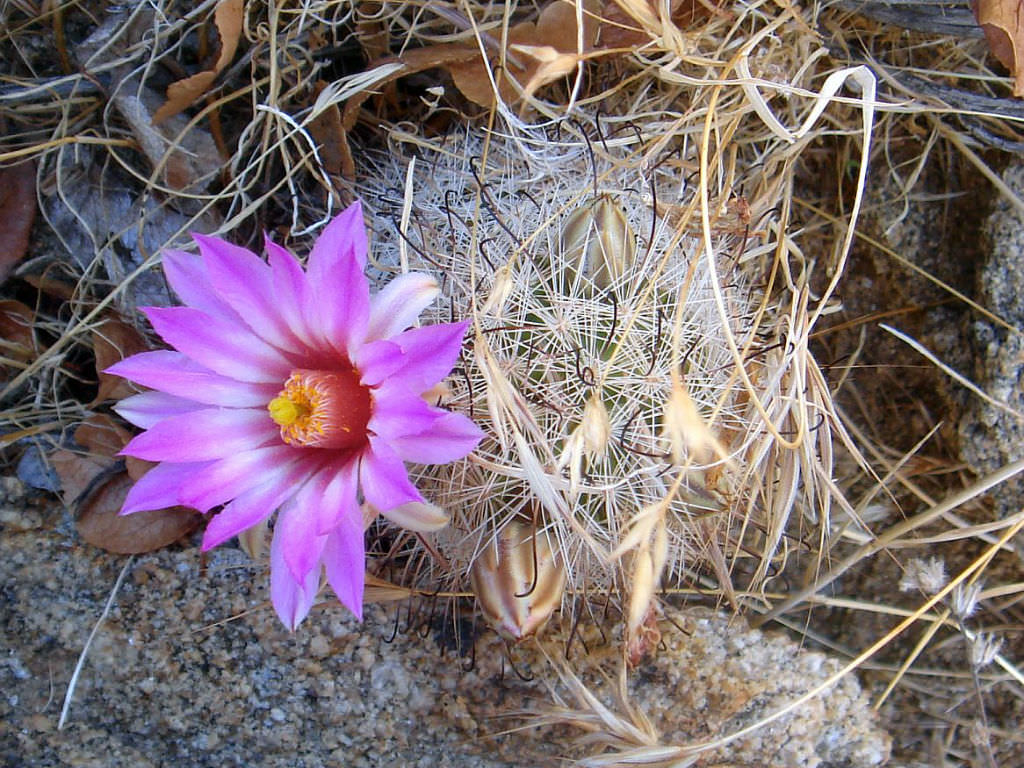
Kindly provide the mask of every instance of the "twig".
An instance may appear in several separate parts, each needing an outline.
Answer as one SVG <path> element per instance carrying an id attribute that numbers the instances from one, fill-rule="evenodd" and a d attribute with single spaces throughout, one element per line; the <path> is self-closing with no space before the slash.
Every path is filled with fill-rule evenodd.
<path id="1" fill-rule="evenodd" d="M 112 608 L 115 597 L 128 571 L 134 560 L 134 554 L 128 559 L 120 572 L 108 598 L 102 613 L 93 628 L 83 648 L 72 674 L 64 700 L 58 724 L 58 730 L 62 730 L 66 721 L 75 689 L 89 649 L 100 627 Z"/>

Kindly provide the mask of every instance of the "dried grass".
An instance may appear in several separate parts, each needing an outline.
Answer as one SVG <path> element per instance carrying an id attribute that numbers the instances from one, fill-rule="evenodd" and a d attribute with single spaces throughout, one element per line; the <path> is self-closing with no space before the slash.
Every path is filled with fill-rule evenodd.
<path id="1" fill-rule="evenodd" d="M 985 575 L 1002 551 L 1018 557 L 1024 514 L 979 524 L 965 509 L 1024 468 L 1020 461 L 937 500 L 915 481 L 916 453 L 897 455 L 861 430 L 832 400 L 846 377 L 830 382 L 811 351 L 836 298 L 857 229 L 871 165 L 886 168 L 908 198 L 935 153 L 948 149 L 997 182 L 978 145 L 1006 147 L 1020 141 L 1021 114 L 977 108 L 1005 94 L 1005 79 L 988 70 L 976 41 L 904 31 L 816 3 L 802 10 L 782 0 L 713 8 L 679 29 L 663 4 L 616 0 L 616 29 L 630 31 L 629 43 L 599 54 L 579 52 L 565 78 L 546 89 L 522 82 L 519 101 L 481 111 L 452 91 L 440 106 L 431 92 L 395 89 L 403 61 L 382 59 L 366 71 L 333 78 L 325 71 L 331 50 L 358 41 L 370 58 L 432 45 L 467 45 L 501 53 L 512 66 L 529 51 L 501 48 L 511 24 L 533 13 L 533 6 L 428 6 L 409 2 L 248 4 L 242 29 L 245 51 L 190 114 L 158 132 L 144 120 L 161 101 L 146 83 L 163 80 L 161 57 L 195 61 L 210 42 L 211 0 L 182 15 L 168 3 L 139 4 L 108 18 L 102 34 L 60 50 L 83 74 L 7 77 L 0 91 L 0 110 L 12 124 L 0 160 L 37 159 L 41 210 L 70 255 L 59 268 L 74 281 L 66 300 L 42 299 L 36 331 L 42 352 L 13 375 L 3 388 L 4 445 L 31 438 L 52 446 L 89 411 L 77 393 L 90 333 L 110 311 L 125 313 L 160 292 L 159 247 L 185 247 L 194 228 L 255 245 L 262 229 L 302 242 L 356 193 L 366 199 L 375 233 L 374 265 L 382 274 L 419 268 L 445 275 L 439 315 L 472 317 L 471 343 L 446 401 L 485 424 L 490 437 L 470 461 L 445 471 L 423 470 L 421 482 L 454 517 L 454 526 L 435 540 L 383 538 L 373 546 L 394 585 L 376 585 L 381 595 L 464 591 L 470 565 L 504 522 L 526 510 L 563 555 L 571 577 L 562 619 L 571 625 L 613 605 L 638 633 L 659 600 L 694 599 L 730 604 L 761 622 L 775 621 L 850 658 L 833 680 L 868 666 L 881 680 L 878 704 L 905 685 L 944 701 L 944 685 L 983 705 L 949 717 L 948 754 L 976 753 L 983 762 L 1014 747 L 985 716 L 985 699 L 1020 696 L 1024 679 L 1009 644 L 989 655 L 1000 671 L 991 675 L 969 661 L 924 667 L 926 651 L 956 637 L 976 646 L 985 632 L 1008 639 L 1020 630 L 1014 603 L 1021 587 L 1001 566 L 998 584 Z M 553 667 L 577 695 L 544 721 L 575 724 L 604 744 L 588 764 L 686 764 L 743 732 L 703 744 L 661 745 L 637 717 L 625 720 L 588 694 L 569 665 Z M 599 199 L 610 199 L 639 240 L 635 259 L 603 292 L 562 259 L 566 217 Z M 903 568 L 949 544 L 970 544 L 970 560 L 941 588 L 907 596 L 841 594 L 839 577 L 886 557 Z M 31 45 L 70 22 L 94 27 L 81 10 L 56 4 L 52 16 L 9 23 L 0 44 L 31 62 Z M 844 648 L 822 620 L 891 617 L 884 630 L 861 648 Z M 835 186 L 820 202 L 801 199 L 794 191 L 809 162 L 829 150 Z M 983 580 L 983 622 L 956 615 L 955 590 Z M 606 410 L 610 432 L 586 439 L 588 402 Z M 902 713 L 921 733 L 903 749 L 921 748 L 931 715 Z M 899 520 L 895 496 L 916 498 L 918 511 Z M 22 276 L 56 269 L 41 257 L 22 266 Z M 896 663 L 873 661 L 890 647 L 905 655 Z M 116 216 L 88 207 L 89 196 L 102 201 Z M 892 151 L 913 135 L 918 152 Z M 910 630 L 920 634 L 915 645 L 896 644 Z M 765 716 L 749 728 L 767 727 L 783 710 Z M 357 177 L 341 176 L 351 160 Z"/>

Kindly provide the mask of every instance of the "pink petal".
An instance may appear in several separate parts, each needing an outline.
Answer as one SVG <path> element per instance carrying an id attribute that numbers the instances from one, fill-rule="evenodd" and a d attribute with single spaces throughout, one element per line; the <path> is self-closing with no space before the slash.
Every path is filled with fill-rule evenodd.
<path id="1" fill-rule="evenodd" d="M 137 436 L 127 444 L 120 454 L 153 461 L 192 462 L 223 458 L 235 453 L 252 449 L 280 439 L 279 429 L 265 410 L 249 409 L 206 409 L 167 418 Z"/>
<path id="2" fill-rule="evenodd" d="M 284 483 L 273 482 L 262 484 L 243 493 L 228 504 L 210 520 L 204 533 L 201 551 L 206 551 L 222 543 L 266 519 L 295 492 L 294 485 Z"/>
<path id="3" fill-rule="evenodd" d="M 373 297 L 366 337 L 368 341 L 390 337 L 410 327 L 416 320 L 422 311 L 435 299 L 439 292 L 437 281 L 431 276 L 421 273 L 406 273 L 395 278 Z"/>
<path id="4" fill-rule="evenodd" d="M 146 430 L 166 418 L 202 409 L 203 405 L 192 400 L 159 392 L 152 391 L 131 396 L 120 401 L 114 406 L 114 410 L 132 424 Z"/>
<path id="5" fill-rule="evenodd" d="M 326 537 L 322 558 L 326 571 L 328 582 L 340 601 L 361 621 L 365 581 L 365 551 L 361 512 L 357 506 L 339 520 L 336 529 Z"/>
<path id="6" fill-rule="evenodd" d="M 188 479 L 208 466 L 208 462 L 197 462 L 193 463 L 162 463 L 150 469 L 129 491 L 119 513 L 125 515 L 140 511 L 160 509 L 177 505 L 179 489 Z"/>
<path id="7" fill-rule="evenodd" d="M 319 565 L 320 549 L 322 545 L 321 538 L 317 533 L 318 523 L 317 505 L 329 478 L 322 470 L 308 478 L 281 512 L 275 524 L 275 542 L 279 543 L 283 559 L 294 581 L 302 583 L 312 568 Z"/>
<path id="8" fill-rule="evenodd" d="M 307 281 L 313 295 L 311 324 L 320 330 L 322 339 L 345 354 L 364 339 L 369 312 L 369 284 L 363 272 L 366 266 L 367 243 L 361 205 L 358 201 L 333 219 L 316 240 L 307 263 Z"/>
<path id="9" fill-rule="evenodd" d="M 399 456 L 382 440 L 371 437 L 369 450 L 364 451 L 361 457 L 359 474 L 361 490 L 366 500 L 381 513 L 408 502 L 424 501 L 415 487 L 409 480 L 404 464 Z"/>
<path id="10" fill-rule="evenodd" d="M 370 431 L 389 442 L 397 437 L 422 433 L 430 429 L 445 412 L 428 405 L 422 398 L 388 382 L 373 391 L 373 412 L 367 426 Z"/>
<path id="11" fill-rule="evenodd" d="M 351 461 L 338 472 L 332 465 L 322 469 L 309 478 L 282 512 L 276 525 L 284 558 L 294 579 L 300 582 L 318 562 L 319 551 L 311 545 L 337 526 L 341 519 L 354 515 L 362 519 L 356 499 L 357 477 L 357 462 Z"/>
<path id="12" fill-rule="evenodd" d="M 311 275 L 315 274 L 320 276 L 335 269 L 340 259 L 351 260 L 361 272 L 367 265 L 367 240 L 361 202 L 357 200 L 334 218 L 318 237 L 311 251 L 308 262 L 308 270 Z"/>
<path id="13" fill-rule="evenodd" d="M 327 534 L 336 527 L 341 519 L 349 515 L 355 515 L 361 519 L 357 498 L 359 461 L 354 457 L 339 468 L 332 466 L 324 473 L 330 478 L 316 504 L 316 522 L 318 535 Z"/>
<path id="14" fill-rule="evenodd" d="M 360 383 L 366 386 L 375 386 L 383 381 L 404 365 L 404 354 L 398 345 L 387 340 L 378 340 L 363 345 L 357 349 L 352 357 L 352 361 L 360 373 Z"/>
<path id="15" fill-rule="evenodd" d="M 227 320 L 237 320 L 238 316 L 220 297 L 210 284 L 205 265 L 199 256 L 179 250 L 166 250 L 161 253 L 164 274 L 173 290 L 185 305 L 202 311 L 211 316 Z"/>
<path id="16" fill-rule="evenodd" d="M 147 308 L 143 310 L 161 338 L 182 353 L 215 372 L 231 378 L 249 382 L 281 383 L 290 375 L 291 366 L 282 353 L 254 335 L 248 328 L 187 307 Z"/>
<path id="17" fill-rule="evenodd" d="M 216 238 L 194 235 L 205 263 L 210 283 L 217 292 L 258 336 L 280 349 L 286 351 L 295 349 L 300 344 L 277 310 L 276 305 L 272 270 L 257 255 L 248 250 Z"/>
<path id="18" fill-rule="evenodd" d="M 473 421 L 461 414 L 448 412 L 432 425 L 430 429 L 418 435 L 406 435 L 389 439 L 389 444 L 404 461 L 416 463 L 433 464 L 445 463 L 461 459 L 473 451 L 485 434 Z"/>
<path id="19" fill-rule="evenodd" d="M 458 323 L 440 324 L 411 329 L 391 338 L 391 341 L 400 345 L 404 354 L 404 365 L 390 375 L 392 379 L 400 380 L 410 391 L 421 393 L 431 388 L 450 373 L 458 359 L 464 334 L 469 324 L 469 320 Z"/>
<path id="20" fill-rule="evenodd" d="M 238 407 L 259 407 L 265 405 L 278 394 L 281 388 L 281 383 L 261 384 L 243 382 L 217 374 L 179 352 L 168 349 L 141 353 L 125 359 L 106 369 L 105 373 L 117 375 L 137 384 L 171 394 L 185 397 L 204 404 Z"/>
<path id="21" fill-rule="evenodd" d="M 369 314 L 369 285 L 360 265 L 352 257 L 338 258 L 329 270 L 325 259 L 313 261 L 312 256 L 307 276 L 313 295 L 313 304 L 309 307 L 317 316 L 310 321 L 315 323 L 323 340 L 340 352 L 348 356 L 364 338 Z M 316 269 L 317 264 L 321 265 L 321 269 Z"/>
<path id="22" fill-rule="evenodd" d="M 280 540 L 280 531 L 275 529 L 270 551 L 271 565 L 271 600 L 278 615 L 287 628 L 293 632 L 308 614 L 315 600 L 319 590 L 320 574 L 321 569 L 317 567 L 312 568 L 302 581 L 296 581 L 292 576 L 284 557 Z M 323 547 L 325 537 L 321 537 L 311 544 L 318 558 Z"/>
<path id="23" fill-rule="evenodd" d="M 267 238 L 265 244 L 272 272 L 276 308 L 294 336 L 310 347 L 315 347 L 315 337 L 306 321 L 306 308 L 312 305 L 312 296 L 306 281 L 306 276 L 296 258 L 288 251 Z"/>
<path id="24" fill-rule="evenodd" d="M 208 467 L 185 482 L 179 493 L 179 503 L 204 512 L 237 496 L 254 487 L 269 484 L 285 485 L 299 463 L 303 453 L 288 445 L 274 445 L 268 447 L 242 451 L 211 463 Z"/>

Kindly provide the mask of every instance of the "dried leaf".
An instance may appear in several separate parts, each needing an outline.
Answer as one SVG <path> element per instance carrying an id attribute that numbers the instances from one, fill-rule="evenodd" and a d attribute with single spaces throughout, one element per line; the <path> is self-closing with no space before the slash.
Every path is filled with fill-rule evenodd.
<path id="1" fill-rule="evenodd" d="M 473 48 L 474 56 L 464 61 L 454 63 L 448 67 L 455 86 L 466 98 L 480 106 L 489 107 L 494 104 L 494 88 L 491 81 L 489 71 L 497 77 L 497 87 L 503 101 L 513 103 L 520 98 L 515 83 L 527 83 L 536 71 L 537 63 L 527 58 L 525 65 L 518 55 L 506 60 L 504 69 L 496 70 L 498 58 L 496 54 L 490 63 L 485 63 L 477 48 Z M 509 45 L 528 45 L 536 40 L 536 25 L 532 22 L 525 22 L 509 29 L 507 40 Z"/>
<path id="2" fill-rule="evenodd" d="M 490 72 L 496 72 L 498 90 L 503 100 L 509 103 L 518 102 L 523 91 L 529 92 L 571 71 L 576 65 L 579 55 L 575 5 L 565 0 L 557 0 L 544 8 L 537 23 L 525 22 L 509 29 L 506 42 L 508 46 L 503 69 L 496 66 L 500 58 L 495 50 L 488 50 L 489 61 L 485 62 L 477 44 L 446 43 L 408 51 L 397 58 L 390 57 L 374 61 L 367 70 L 398 61 L 404 66 L 376 85 L 378 91 L 394 79 L 441 66 L 448 70 L 457 89 L 468 99 L 481 106 L 490 107 L 495 100 Z M 596 0 L 586 0 L 585 5 L 591 12 L 584 12 L 583 51 L 591 50 L 597 34 L 597 17 L 592 11 L 598 7 Z M 367 90 L 350 99 L 346 104 L 341 126 L 347 131 L 355 125 L 360 105 L 373 93 Z M 543 61 L 526 53 L 537 53 Z M 524 51 L 517 53 L 516 46 L 522 46 Z"/>
<path id="3" fill-rule="evenodd" d="M 355 179 L 355 165 L 348 142 L 346 132 L 342 125 L 341 113 L 336 103 L 331 104 L 308 123 L 308 131 L 320 148 L 320 157 L 328 174 L 335 176 L 342 176 L 349 179 Z M 323 81 L 317 81 L 314 94 L 319 95 L 327 84 Z"/>
<path id="4" fill-rule="evenodd" d="M 110 552 L 121 554 L 136 554 L 154 551 L 170 544 L 197 529 L 201 518 L 197 513 L 180 507 L 138 512 L 123 516 L 119 514 L 124 499 L 135 482 L 122 472 L 111 479 L 89 495 L 81 505 L 76 523 L 77 532 L 86 542 Z"/>
<path id="5" fill-rule="evenodd" d="M 153 114 L 153 124 L 155 125 L 181 112 L 206 93 L 218 75 L 233 60 L 239 41 L 243 24 L 244 0 L 220 0 L 214 15 L 214 21 L 220 37 L 220 53 L 212 70 L 206 70 L 171 84 L 167 90 L 167 101 Z"/>
<path id="6" fill-rule="evenodd" d="M 596 2 L 584 2 L 582 47 L 580 51 L 576 5 L 565 0 L 556 0 L 544 8 L 536 24 L 529 22 L 523 23 L 509 29 L 507 40 L 509 53 L 503 70 L 496 71 L 497 55 L 487 66 L 481 57 L 451 66 L 450 71 L 456 86 L 466 98 L 482 106 L 492 106 L 494 99 L 494 90 L 488 68 L 498 77 L 498 90 L 503 101 L 514 103 L 524 96 L 528 98 L 539 88 L 573 71 L 582 54 L 592 49 L 597 36 Z"/>
<path id="7" fill-rule="evenodd" d="M 152 462 L 130 456 L 125 457 L 125 466 L 127 474 L 132 480 L 137 482 L 143 476 L 152 468 L 156 466 L 157 462 Z"/>
<path id="8" fill-rule="evenodd" d="M 1014 78 L 1013 95 L 1017 97 L 1024 97 L 1024 0 L 972 0 L 972 9 L 985 35 L 992 53 L 1007 67 Z"/>
<path id="9" fill-rule="evenodd" d="M 130 434 L 110 417 L 104 414 L 94 414 L 84 421 L 76 430 L 74 434 L 74 439 L 77 444 L 88 451 L 95 457 L 110 459 L 112 463 L 116 460 L 117 455 L 130 439 Z"/>
<path id="10" fill-rule="evenodd" d="M 104 370 L 127 357 L 148 350 L 145 340 L 135 328 L 120 320 L 111 318 L 96 327 L 92 334 L 92 339 L 96 370 L 99 383 L 98 391 L 92 406 L 107 400 L 120 400 L 138 392 L 129 382 L 121 377 L 105 374 Z"/>
<path id="11" fill-rule="evenodd" d="M 32 310 L 21 302 L 14 300 L 2 300 L 0 304 L 0 357 L 15 363 L 28 363 L 35 355 L 35 343 L 32 330 L 34 319 Z M 14 366 L 0 365 L 0 371 L 6 375 Z"/>
<path id="12" fill-rule="evenodd" d="M 631 48 L 648 43 L 652 36 L 649 30 L 656 30 L 661 24 L 657 11 L 661 6 L 660 0 L 621 0 L 606 4 L 600 30 L 600 45 L 611 48 Z M 671 22 L 679 29 L 686 29 L 717 14 L 721 15 L 727 12 L 719 10 L 726 0 L 671 0 L 669 10 Z"/>
<path id="13" fill-rule="evenodd" d="M 4 282 L 14 267 L 24 256 L 28 248 L 30 233 L 37 207 L 36 198 L 36 171 L 34 162 L 28 161 L 0 169 L 0 283 Z"/>
<path id="14" fill-rule="evenodd" d="M 51 453 L 48 458 L 60 481 L 60 495 L 65 506 L 69 509 L 74 509 L 82 498 L 88 495 L 103 479 L 116 473 L 116 462 L 108 458 L 84 455 L 65 449 L 61 449 Z"/>
<path id="15" fill-rule="evenodd" d="M 378 81 L 375 90 L 378 91 L 392 81 L 402 77 L 436 67 L 445 67 L 450 69 L 459 62 L 479 57 L 479 52 L 476 48 L 460 44 L 440 44 L 408 51 L 399 57 L 388 57 L 372 62 L 367 68 L 367 72 L 399 61 L 403 67 L 392 72 L 389 76 Z M 375 92 L 367 89 L 350 98 L 345 105 L 342 122 L 343 129 L 348 132 L 355 125 L 361 105 Z"/>
<path id="16" fill-rule="evenodd" d="M 164 98 L 143 83 L 142 75 L 121 61 L 132 58 L 126 51 L 134 45 L 144 45 L 147 26 L 156 23 L 153 11 L 142 10 L 133 16 L 134 22 L 126 22 L 124 11 L 112 15 L 74 49 L 78 65 L 86 72 L 98 67 L 110 67 L 108 76 L 119 85 L 111 93 L 111 101 L 128 124 L 142 152 L 158 172 L 159 182 L 177 191 L 201 191 L 206 183 L 221 172 L 222 164 L 218 149 L 209 132 L 193 125 L 182 115 L 170 116 L 157 128 L 153 118 L 165 104 Z M 169 205 L 179 211 L 196 214 L 203 208 L 201 200 L 187 195 L 171 196 L 170 200 L 159 204 L 146 195 L 143 203 L 119 189 L 122 185 L 114 181 L 111 171 L 98 172 L 94 167 L 100 162 L 89 152 L 78 152 L 73 162 L 68 159 L 60 173 L 71 173 L 70 166 L 80 166 L 90 182 L 66 189 L 62 197 L 75 211 L 69 228 L 83 227 L 93 231 L 84 251 L 93 259 L 95 242 L 108 242 L 108 234 L 82 222 L 89 220 L 87 209 L 121 208 L 103 212 L 112 220 L 105 228 L 132 251 L 144 250 L 144 257 L 166 245 L 169 237 L 177 233 L 181 223 L 172 223 L 173 214 L 164 207 Z M 133 243 L 131 233 L 138 230 L 140 217 L 143 221 L 143 238 L 148 241 L 151 236 L 147 229 L 164 228 L 169 230 L 164 238 L 157 235 L 154 246 Z M 137 208 L 158 205 L 164 209 L 168 215 L 141 217 Z M 205 232 L 210 223 L 191 219 L 188 225 Z M 119 270 L 116 265 L 110 276 L 116 280 Z M 61 224 L 54 222 L 55 228 L 62 232 Z M 128 197 L 127 206 L 120 198 Z M 132 284 L 133 293 L 138 281 Z"/>
<path id="17" fill-rule="evenodd" d="M 60 480 L 60 491 L 64 504 L 72 510 L 101 483 L 115 473 L 119 473 L 117 454 L 129 439 L 129 434 L 108 416 L 97 414 L 90 417 L 78 427 L 74 435 L 75 442 L 89 453 L 85 455 L 61 448 L 49 455 L 49 459 Z"/>

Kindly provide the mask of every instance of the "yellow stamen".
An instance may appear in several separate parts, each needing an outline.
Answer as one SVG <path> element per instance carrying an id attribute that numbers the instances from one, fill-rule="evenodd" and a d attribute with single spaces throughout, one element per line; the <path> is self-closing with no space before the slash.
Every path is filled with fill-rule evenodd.
<path id="1" fill-rule="evenodd" d="M 281 427 L 281 438 L 290 445 L 341 450 L 355 449 L 365 444 L 367 437 L 367 426 L 372 410 L 372 400 L 369 389 L 361 385 L 359 371 L 347 366 L 339 370 L 327 371 L 301 369 L 293 371 L 280 394 L 268 403 L 269 416 Z"/>
<path id="2" fill-rule="evenodd" d="M 283 427 L 290 426 L 309 414 L 309 410 L 308 405 L 295 402 L 285 395 L 282 395 L 275 398 L 269 403 L 268 408 L 271 418 L 279 425 Z"/>

